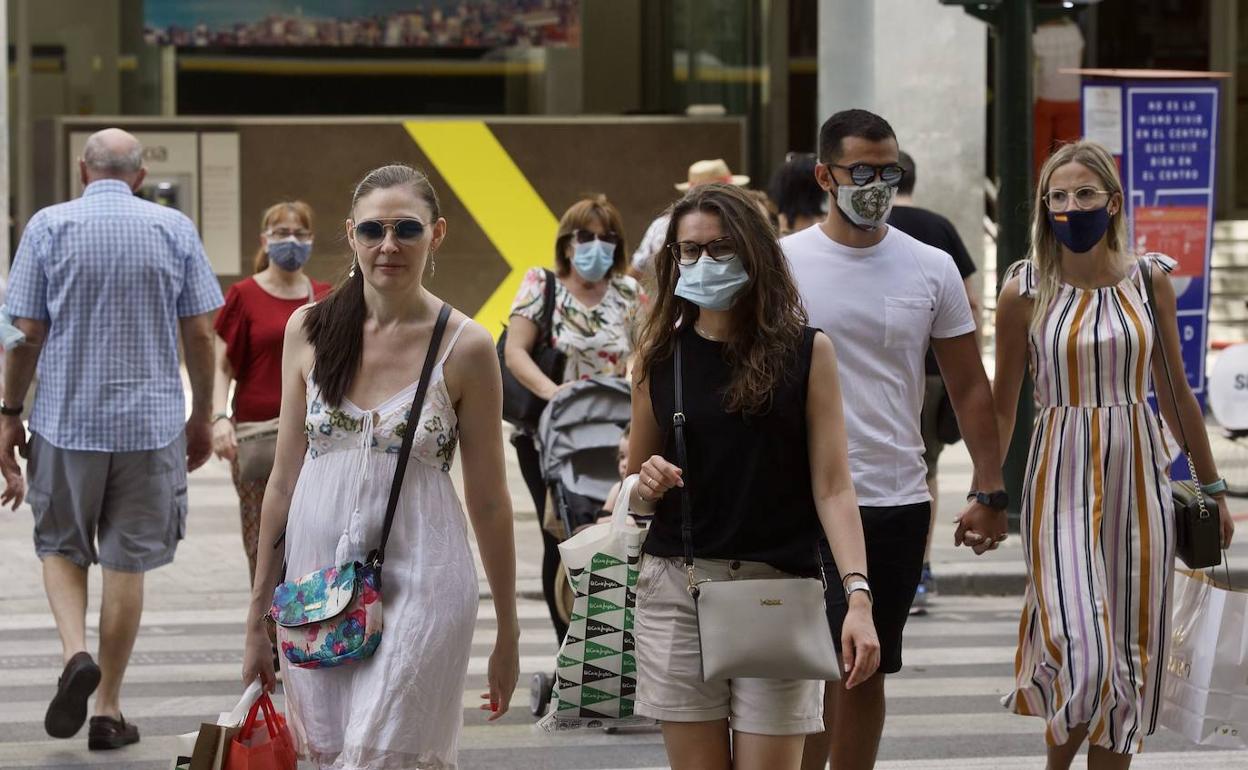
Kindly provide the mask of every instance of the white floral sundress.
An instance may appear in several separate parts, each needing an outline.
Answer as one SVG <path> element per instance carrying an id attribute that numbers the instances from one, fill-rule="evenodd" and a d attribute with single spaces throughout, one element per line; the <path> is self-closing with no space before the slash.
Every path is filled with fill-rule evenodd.
<path id="1" fill-rule="evenodd" d="M 373 658 L 338 668 L 307 670 L 282 665 L 290 723 L 303 755 L 319 768 L 337 770 L 453 770 L 457 765 L 457 744 L 462 725 L 463 696 L 478 602 L 478 584 L 464 513 L 449 475 L 458 439 L 457 417 L 443 375 L 443 366 L 468 321 L 463 320 L 432 373 L 386 554 L 382 584 L 384 627 L 382 641 Z M 293 497 L 287 527 L 288 575 L 299 575 L 354 559 L 362 560 L 378 544 L 387 501 L 417 383 L 413 383 L 371 410 L 362 410 L 347 399 L 337 409 L 324 404 L 318 387 L 308 378 L 306 425 L 308 448 Z"/>

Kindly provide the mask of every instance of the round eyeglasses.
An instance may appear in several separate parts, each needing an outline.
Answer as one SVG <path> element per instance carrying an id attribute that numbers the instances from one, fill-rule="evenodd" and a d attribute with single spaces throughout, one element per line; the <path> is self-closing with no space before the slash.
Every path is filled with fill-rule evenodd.
<path id="1" fill-rule="evenodd" d="M 1043 199 L 1049 210 L 1059 212 L 1068 210 L 1073 202 L 1074 207 L 1079 210 L 1089 210 L 1098 208 L 1107 201 L 1101 196 L 1108 196 L 1112 192 L 1089 186 L 1083 186 L 1071 192 L 1063 189 L 1052 189 L 1043 195 Z"/>
<path id="2" fill-rule="evenodd" d="M 829 167 L 848 171 L 854 185 L 866 185 L 878 179 L 891 186 L 899 185 L 905 173 L 905 169 L 900 165 L 895 163 L 891 164 L 876 165 L 865 163 L 857 163 L 850 165 L 844 165 L 829 163 Z"/>

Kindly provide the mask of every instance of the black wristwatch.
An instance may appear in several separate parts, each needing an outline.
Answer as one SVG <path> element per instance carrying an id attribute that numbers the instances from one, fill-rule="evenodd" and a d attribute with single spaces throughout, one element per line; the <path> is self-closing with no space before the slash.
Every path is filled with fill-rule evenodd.
<path id="1" fill-rule="evenodd" d="M 1007 509 L 1009 502 L 1009 494 L 1004 490 L 996 490 L 998 491 L 988 492 L 976 491 L 972 493 L 971 499 L 980 504 L 996 510 L 1003 511 Z"/>
<path id="2" fill-rule="evenodd" d="M 5 402 L 0 402 L 0 415 L 7 416 L 20 416 L 23 411 L 23 407 L 21 405 L 12 407 Z"/>

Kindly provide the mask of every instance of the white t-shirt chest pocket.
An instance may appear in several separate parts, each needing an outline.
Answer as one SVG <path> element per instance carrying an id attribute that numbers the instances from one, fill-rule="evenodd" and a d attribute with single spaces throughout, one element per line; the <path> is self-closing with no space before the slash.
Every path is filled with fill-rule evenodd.
<path id="1" fill-rule="evenodd" d="M 885 347 L 897 349 L 926 348 L 929 342 L 934 315 L 933 301 L 926 297 L 885 297 Z"/>

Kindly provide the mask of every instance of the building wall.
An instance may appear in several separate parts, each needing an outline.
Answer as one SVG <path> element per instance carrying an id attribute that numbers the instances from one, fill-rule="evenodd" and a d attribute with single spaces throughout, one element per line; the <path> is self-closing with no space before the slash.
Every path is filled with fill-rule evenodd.
<path id="1" fill-rule="evenodd" d="M 900 146 L 914 157 L 917 169 L 916 203 L 951 218 L 978 265 L 983 269 L 983 185 L 985 165 L 987 27 L 960 8 L 910 0 L 820 0 L 819 121 L 838 110 L 853 107 L 866 108 L 886 118 L 897 133 Z"/>

